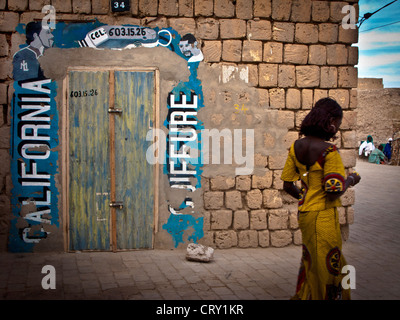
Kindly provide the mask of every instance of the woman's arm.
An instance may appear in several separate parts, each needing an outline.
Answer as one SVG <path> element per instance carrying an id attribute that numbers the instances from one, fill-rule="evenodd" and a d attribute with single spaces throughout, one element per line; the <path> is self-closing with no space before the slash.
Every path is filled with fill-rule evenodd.
<path id="1" fill-rule="evenodd" d="M 300 197 L 300 194 L 301 192 L 297 186 L 292 182 L 284 181 L 283 187 L 286 192 L 293 197 L 297 199 L 301 198 Z"/>
<path id="2" fill-rule="evenodd" d="M 328 201 L 334 201 L 344 194 L 344 192 L 349 188 L 347 187 L 353 186 L 359 183 L 361 179 L 360 175 L 358 173 L 354 172 L 349 175 L 345 181 L 345 185 L 343 191 L 342 191 L 338 193 L 327 193 L 327 197 Z"/>

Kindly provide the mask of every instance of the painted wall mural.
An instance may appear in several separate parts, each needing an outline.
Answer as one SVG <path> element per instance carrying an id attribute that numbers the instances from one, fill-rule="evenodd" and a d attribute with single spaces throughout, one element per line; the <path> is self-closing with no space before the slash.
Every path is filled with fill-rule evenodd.
<path id="1" fill-rule="evenodd" d="M 167 175 L 171 191 L 182 189 L 187 192 L 179 208 L 168 207 L 169 218 L 162 228 L 172 236 L 175 247 L 186 241 L 196 242 L 203 237 L 203 217 L 196 218 L 190 214 L 181 214 L 181 210 L 190 206 L 194 214 L 194 203 L 190 194 L 201 187 L 202 160 L 201 147 L 201 131 L 204 127 L 197 117 L 198 110 L 204 106 L 201 82 L 197 76 L 197 68 L 203 59 L 203 55 L 194 36 L 190 34 L 182 36 L 171 28 L 162 29 L 145 27 L 136 25 L 107 25 L 97 21 L 78 23 L 57 22 L 51 27 L 41 22 L 31 22 L 26 25 L 20 24 L 16 31 L 26 35 L 27 42 L 13 57 L 14 95 L 12 104 L 11 149 L 11 169 L 14 188 L 12 192 L 12 219 L 8 249 L 13 252 L 28 252 L 33 250 L 34 246 L 42 241 L 47 241 L 53 227 L 59 228 L 59 215 L 58 192 L 54 176 L 58 173 L 58 152 L 55 148 L 59 145 L 58 130 L 58 113 L 55 97 L 57 93 L 57 82 L 46 78 L 40 66 L 38 59 L 48 47 L 67 48 L 89 47 L 96 49 L 125 49 L 162 46 L 167 48 L 187 61 L 190 72 L 189 81 L 179 83 L 169 95 L 166 104 L 168 115 L 163 124 L 168 130 L 166 141 L 166 151 L 163 173 Z M 194 229 L 187 239 L 183 238 L 185 230 Z"/>

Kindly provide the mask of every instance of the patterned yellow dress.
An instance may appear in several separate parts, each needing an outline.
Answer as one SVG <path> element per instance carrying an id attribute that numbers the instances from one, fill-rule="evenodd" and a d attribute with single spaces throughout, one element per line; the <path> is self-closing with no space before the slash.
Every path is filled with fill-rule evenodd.
<path id="1" fill-rule="evenodd" d="M 295 296 L 291 299 L 310 299 L 314 300 L 331 299 L 350 299 L 350 289 L 344 290 L 340 284 L 344 276 L 341 272 L 346 263 L 341 251 L 342 243 L 337 207 L 341 206 L 340 199 L 329 201 L 326 196 L 327 192 L 339 192 L 343 190 L 345 183 L 345 170 L 339 153 L 334 144 L 327 148 L 310 168 L 300 162 L 296 159 L 293 142 L 281 176 L 282 181 L 294 182 L 300 179 L 302 187 L 298 206 L 299 214 L 299 224 L 302 234 L 302 256 Z"/>

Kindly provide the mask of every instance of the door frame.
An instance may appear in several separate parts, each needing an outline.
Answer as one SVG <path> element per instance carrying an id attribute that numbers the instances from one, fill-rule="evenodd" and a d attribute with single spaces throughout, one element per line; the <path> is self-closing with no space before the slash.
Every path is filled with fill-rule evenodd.
<path id="1" fill-rule="evenodd" d="M 110 75 L 116 71 L 145 72 L 154 72 L 154 82 L 153 129 L 159 129 L 160 107 L 160 73 L 158 67 L 127 67 L 105 66 L 100 67 L 80 66 L 68 67 L 65 78 L 63 80 L 63 85 L 62 106 L 63 104 L 61 139 L 62 137 L 62 159 L 61 163 L 62 181 L 62 208 L 63 226 L 64 250 L 67 252 L 75 252 L 70 247 L 69 203 L 69 185 L 70 181 L 69 176 L 69 132 L 70 128 L 69 119 L 69 72 L 72 71 L 94 72 L 99 71 L 109 71 Z M 155 235 L 158 231 L 159 209 L 159 164 L 157 161 L 154 168 L 154 182 L 153 180 L 154 196 L 152 246 L 154 249 Z M 114 237 L 116 235 L 113 231 L 115 224 L 113 217 L 115 217 L 115 208 L 110 208 L 110 251 L 120 251 L 141 250 L 139 249 L 117 249 Z M 153 149 L 160 150 L 159 145 L 159 140 L 154 141 L 155 136 L 153 130 Z M 109 123 L 114 122 L 115 114 L 110 114 Z M 110 167 L 116 160 L 110 158 Z M 84 250 L 87 251 L 99 251 L 97 250 Z M 110 192 L 113 187 L 110 185 Z M 110 85 L 109 90 L 113 90 Z M 114 97 L 110 101 L 114 101 Z"/>

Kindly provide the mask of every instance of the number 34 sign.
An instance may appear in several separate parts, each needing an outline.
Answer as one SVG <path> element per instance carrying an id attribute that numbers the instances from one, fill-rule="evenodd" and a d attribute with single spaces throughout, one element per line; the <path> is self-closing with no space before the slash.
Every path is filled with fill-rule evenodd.
<path id="1" fill-rule="evenodd" d="M 130 9 L 130 0 L 111 0 L 111 4 L 112 12 L 118 12 L 129 11 Z"/>

